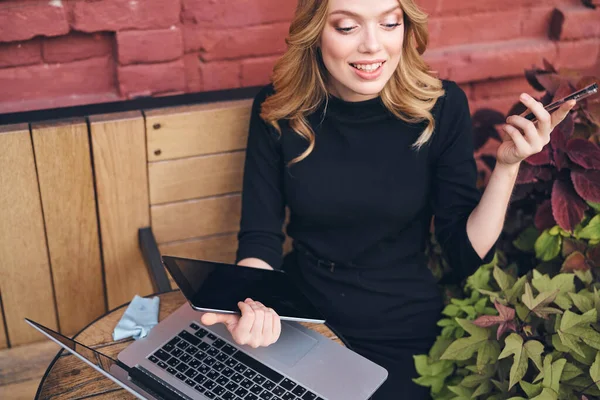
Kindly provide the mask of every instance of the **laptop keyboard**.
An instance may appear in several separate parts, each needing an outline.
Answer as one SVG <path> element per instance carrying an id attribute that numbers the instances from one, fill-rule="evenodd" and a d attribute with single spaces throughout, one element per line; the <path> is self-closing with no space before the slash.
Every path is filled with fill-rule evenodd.
<path id="1" fill-rule="evenodd" d="M 322 398 L 291 379 L 287 378 L 239 350 L 197 324 L 193 322 L 190 326 L 190 331 L 184 330 L 174 337 L 147 358 L 167 372 L 210 399 L 240 400 L 323 400 Z"/>

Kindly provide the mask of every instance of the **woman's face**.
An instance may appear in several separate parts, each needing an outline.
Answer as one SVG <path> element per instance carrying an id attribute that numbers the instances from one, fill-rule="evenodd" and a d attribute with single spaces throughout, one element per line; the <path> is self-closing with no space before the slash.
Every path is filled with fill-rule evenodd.
<path id="1" fill-rule="evenodd" d="M 329 0 L 329 6 L 327 20 L 320 39 L 320 46 L 323 60 L 329 75 L 329 89 L 333 95 L 347 101 L 360 101 L 377 97 L 397 67 L 401 56 L 404 36 L 403 13 L 398 0 Z"/>

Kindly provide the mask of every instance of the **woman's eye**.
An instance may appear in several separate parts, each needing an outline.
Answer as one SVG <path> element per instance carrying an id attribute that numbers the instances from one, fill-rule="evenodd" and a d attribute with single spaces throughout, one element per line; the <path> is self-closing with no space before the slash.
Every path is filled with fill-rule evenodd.
<path id="1" fill-rule="evenodd" d="M 390 24 L 383 24 L 384 27 L 391 29 L 395 28 L 401 25 L 401 23 L 392 23 Z"/>
<path id="2" fill-rule="evenodd" d="M 348 33 L 354 29 L 354 27 L 338 27 L 340 28 L 335 28 L 336 30 L 341 32 L 344 33 Z"/>

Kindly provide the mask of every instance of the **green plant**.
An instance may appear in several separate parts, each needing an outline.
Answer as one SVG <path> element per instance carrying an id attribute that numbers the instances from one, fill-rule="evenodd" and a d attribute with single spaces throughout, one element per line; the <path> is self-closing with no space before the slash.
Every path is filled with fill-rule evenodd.
<path id="1" fill-rule="evenodd" d="M 600 398 L 600 284 L 594 280 L 590 270 L 573 273 L 560 273 L 552 277 L 534 270 L 519 278 L 514 276 L 514 264 L 504 270 L 502 257 L 499 252 L 492 263 L 482 266 L 466 282 L 463 299 L 452 299 L 442 313 L 447 317 L 440 320 L 441 333 L 428 355 L 415 356 L 415 365 L 420 376 L 414 382 L 431 388 L 432 397 L 437 400 L 446 399 L 462 400 L 479 398 L 492 400 L 509 399 L 569 399 Z"/>

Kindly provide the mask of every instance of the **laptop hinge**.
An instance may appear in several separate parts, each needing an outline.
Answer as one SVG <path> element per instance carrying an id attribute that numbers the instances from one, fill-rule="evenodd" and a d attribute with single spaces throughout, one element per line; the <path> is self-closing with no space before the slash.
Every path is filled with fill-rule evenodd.
<path id="1" fill-rule="evenodd" d="M 141 366 L 137 366 L 129 369 L 129 377 L 131 381 L 155 397 L 160 400 L 192 400 L 191 398 L 160 379 Z"/>

